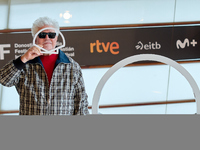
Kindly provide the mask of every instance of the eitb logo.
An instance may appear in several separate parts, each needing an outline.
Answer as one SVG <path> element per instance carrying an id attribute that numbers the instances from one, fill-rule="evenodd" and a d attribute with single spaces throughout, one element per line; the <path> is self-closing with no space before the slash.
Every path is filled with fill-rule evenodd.
<path id="1" fill-rule="evenodd" d="M 161 49 L 161 43 L 160 45 L 157 41 L 153 43 L 154 42 L 145 43 L 144 45 L 140 40 L 137 45 L 134 47 L 138 50 L 144 50 L 142 49 L 146 50 L 150 50 Z"/>
<path id="2" fill-rule="evenodd" d="M 4 60 L 4 56 L 5 54 L 9 54 L 10 52 L 10 50 L 5 50 L 5 48 L 10 48 L 11 46 L 11 44 L 0 44 L 0 60 Z"/>

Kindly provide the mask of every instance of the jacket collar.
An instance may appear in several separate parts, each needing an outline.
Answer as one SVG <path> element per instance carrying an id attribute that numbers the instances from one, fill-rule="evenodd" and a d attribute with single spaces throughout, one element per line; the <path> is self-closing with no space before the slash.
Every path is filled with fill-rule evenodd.
<path id="1" fill-rule="evenodd" d="M 60 63 L 72 63 L 68 60 L 70 59 L 65 55 L 65 53 L 60 50 L 59 49 L 58 59 L 56 61 L 55 66 L 56 66 Z M 28 63 L 35 64 L 33 63 L 38 63 L 42 65 L 43 66 L 41 59 L 38 57 L 34 58 L 34 59 L 27 62 Z"/>

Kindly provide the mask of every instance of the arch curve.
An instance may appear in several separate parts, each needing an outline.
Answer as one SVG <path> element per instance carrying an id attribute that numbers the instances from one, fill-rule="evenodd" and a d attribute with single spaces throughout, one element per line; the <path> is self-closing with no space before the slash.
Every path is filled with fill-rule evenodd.
<path id="1" fill-rule="evenodd" d="M 137 54 L 139 55 L 134 55 L 126 58 L 120 61 L 111 67 L 104 75 L 100 80 L 95 90 L 92 101 L 92 114 L 98 114 L 99 104 L 99 99 L 103 88 L 108 79 L 118 70 L 123 67 L 131 63 L 137 62 L 140 61 L 147 61 L 145 60 L 161 62 L 163 63 L 171 66 L 181 73 L 186 79 L 189 83 L 192 88 L 196 103 L 196 110 L 198 115 L 200 112 L 200 92 L 197 84 L 193 78 L 187 70 L 178 63 L 175 61 L 167 57 L 155 54 Z"/>

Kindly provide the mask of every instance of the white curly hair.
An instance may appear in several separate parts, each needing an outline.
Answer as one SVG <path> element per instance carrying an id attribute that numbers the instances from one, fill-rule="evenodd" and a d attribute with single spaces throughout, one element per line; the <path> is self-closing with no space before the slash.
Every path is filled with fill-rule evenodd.
<path id="1" fill-rule="evenodd" d="M 32 36 L 33 36 L 34 38 L 35 34 L 40 30 L 38 29 L 44 26 L 52 26 L 52 27 L 57 29 L 59 31 L 60 30 L 59 25 L 57 21 L 52 19 L 48 17 L 41 17 L 36 20 L 34 22 L 31 29 Z"/>

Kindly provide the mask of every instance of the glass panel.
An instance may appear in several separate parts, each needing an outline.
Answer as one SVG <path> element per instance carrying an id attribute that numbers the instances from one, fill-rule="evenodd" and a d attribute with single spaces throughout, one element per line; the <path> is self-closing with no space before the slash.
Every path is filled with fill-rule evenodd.
<path id="1" fill-rule="evenodd" d="M 164 101 L 166 100 L 167 92 L 168 76 L 169 66 L 167 65 L 154 65 L 150 66 L 143 66 L 125 67 L 120 69 L 111 76 L 111 77 L 106 83 L 102 91 L 100 99 L 99 104 L 113 104 L 134 103 L 152 102 L 159 101 Z"/>
<path id="2" fill-rule="evenodd" d="M 187 103 L 173 104 L 168 104 L 166 110 L 167 108 L 167 114 L 195 114 L 196 112 L 196 103 L 192 102 L 194 103 Z"/>
<path id="3" fill-rule="evenodd" d="M 171 99 L 172 101 L 175 100 L 193 99 L 194 99 L 194 95 L 191 87 L 189 83 L 183 75 L 173 68 L 171 68 L 170 75 L 169 90 L 168 94 L 168 98 L 169 102 Z M 200 65 L 194 64 L 187 65 L 182 64 L 182 66 L 187 66 L 187 70 L 188 69 L 190 68 L 190 72 L 193 71 L 193 74 L 198 74 L 198 72 L 197 70 L 193 70 L 195 65 L 196 68 L 199 68 L 196 66 Z M 196 73 L 194 72 L 197 71 Z"/>
<path id="4" fill-rule="evenodd" d="M 99 109 L 99 113 L 102 114 L 165 114 L 165 111 L 166 105 L 150 105 L 152 106 L 148 105 L 150 106 L 143 106 L 127 107 L 111 108 L 105 108 Z"/>
<path id="5" fill-rule="evenodd" d="M 140 106 L 128 107 L 110 108 L 105 108 L 99 109 L 99 113 L 102 114 L 195 114 L 196 112 L 196 103 L 181 103 L 179 104 L 174 104 L 162 105 Z"/>
<path id="6" fill-rule="evenodd" d="M 2 0 L 1 2 L 0 0 L 0 11 L 1 9 L 0 14 L 1 17 L 0 22 L 1 22 L 0 25 L 0 29 L 6 29 L 7 27 L 7 22 L 8 12 L 8 8 L 7 1 L 6 0 Z"/>
<path id="7" fill-rule="evenodd" d="M 9 115 L 14 116 L 15 115 L 19 115 L 19 113 L 8 113 L 4 114 L 1 115 Z"/>
<path id="8" fill-rule="evenodd" d="M 119 1 L 115 0 L 105 1 L 101 0 L 93 1 L 59 1 L 55 0 L 47 1 L 41 0 L 31 1 L 26 1 L 12 0 L 11 2 L 10 23 L 9 28 L 31 28 L 32 24 L 35 19 L 41 16 L 48 16 L 58 20 L 61 26 L 79 26 L 102 25 L 132 24 L 149 23 L 174 22 L 187 21 L 200 21 L 200 16 L 198 15 L 200 11 L 198 7 L 200 3 L 200 1 L 196 0 L 185 1 L 179 0 L 170 0 L 166 1 L 158 0 L 139 0 L 129 0 Z M 6 0 L 0 2 L 1 16 L 1 20 L 0 29 L 4 29 L 6 27 L 7 19 L 7 13 L 8 9 Z M 175 19 L 173 18 L 175 9 Z M 48 7 L 48 9 L 43 9 Z"/>
<path id="9" fill-rule="evenodd" d="M 88 101 L 90 106 L 92 106 L 92 101 L 93 95 L 98 83 L 99 83 L 100 80 L 109 68 L 95 68 L 97 69 L 93 68 L 95 69 L 82 69 L 83 76 L 85 84 L 86 91 L 88 95 Z"/>
<path id="10" fill-rule="evenodd" d="M 200 1 L 198 0 L 176 0 L 176 3 L 175 22 L 179 22 L 192 21 L 199 21 L 200 19 L 200 8 L 199 10 Z"/>
<path id="11" fill-rule="evenodd" d="M 120 1 L 116 0 L 104 1 L 100 0 L 94 1 L 59 1 L 61 2 L 55 0 L 54 2 L 49 2 L 33 3 L 17 3 L 14 1 L 12 1 L 10 16 L 10 21 L 9 28 L 31 28 L 33 21 L 39 17 L 44 16 L 48 16 L 55 19 L 59 22 L 60 26 L 79 26 L 102 25 L 106 25 L 129 24 L 147 23 L 166 22 L 173 22 L 174 10 L 174 4 L 175 4 L 174 0 L 163 1 L 161 0 L 139 0 L 141 1 L 135 0 L 128 0 Z"/>
<path id="12" fill-rule="evenodd" d="M 196 82 L 199 88 L 200 86 L 200 68 L 199 70 L 200 66 L 200 63 L 196 62 L 198 63 L 190 63 L 180 64 L 189 72 Z"/>
<path id="13" fill-rule="evenodd" d="M 17 4 L 13 5 L 13 3 L 10 8 L 10 17 L 9 28 L 16 28 L 14 29 L 21 28 L 31 28 L 33 23 L 38 17 L 42 16 L 51 16 L 51 13 L 48 15 L 48 10 L 45 14 L 45 11 L 48 9 L 44 9 L 42 6 L 42 4 Z M 52 12 L 52 9 L 49 10 Z M 54 18 L 53 16 L 50 18 Z M 49 9 L 49 6 L 48 7 Z M 27 13 L 24 13 L 25 12 Z"/>
<path id="14" fill-rule="evenodd" d="M 16 87 L 3 87 L 2 102 L 1 106 L 1 110 L 18 110 L 19 108 L 19 96 L 15 88 Z"/>

